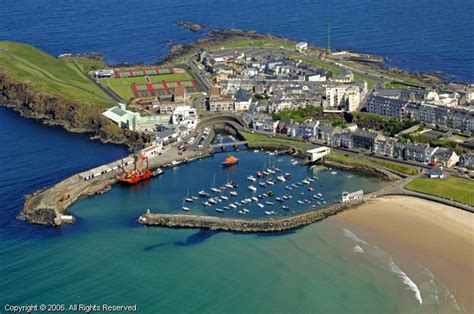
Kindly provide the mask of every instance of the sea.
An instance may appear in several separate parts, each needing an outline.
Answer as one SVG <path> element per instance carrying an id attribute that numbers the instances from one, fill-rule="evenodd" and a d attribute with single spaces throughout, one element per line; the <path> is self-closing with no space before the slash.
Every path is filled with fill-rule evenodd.
<path id="1" fill-rule="evenodd" d="M 78 219 L 76 225 L 54 228 L 32 225 L 16 219 L 27 194 L 51 185 L 75 173 L 126 156 L 125 147 L 90 140 L 88 135 L 74 134 L 24 118 L 7 108 L 0 108 L 0 313 L 7 313 L 5 306 L 34 304 L 135 305 L 143 313 L 255 313 L 311 313 L 415 313 L 456 312 L 456 304 L 443 297 L 442 283 L 438 283 L 429 270 L 397 256 L 391 256 L 335 221 L 330 219 L 292 231 L 276 234 L 242 234 L 185 229 L 146 228 L 136 224 L 136 217 L 145 211 L 180 212 L 184 198 L 214 184 L 221 185 L 230 178 L 239 184 L 239 197 L 247 194 L 247 175 L 271 161 L 284 171 L 291 171 L 297 180 L 309 176 L 318 176 L 317 185 L 327 203 L 335 202 L 341 191 L 362 188 L 368 191 L 380 188 L 384 183 L 375 179 L 341 171 L 314 169 L 291 165 L 291 156 L 272 156 L 265 153 L 242 150 L 234 153 L 242 161 L 235 169 L 223 170 L 219 165 L 226 153 L 166 170 L 163 175 L 135 187 L 117 186 L 106 194 L 82 200 L 70 208 Z M 468 0 L 438 1 L 371 1 L 357 0 L 335 1 L 199 1 L 79 1 L 1 1 L 0 20 L 0 39 L 27 42 L 55 55 L 71 52 L 101 51 L 109 62 L 155 62 L 166 55 L 171 45 L 189 42 L 203 36 L 177 27 L 175 23 L 181 20 L 208 24 L 208 29 L 237 28 L 275 34 L 323 46 L 327 44 L 327 25 L 331 24 L 331 46 L 335 48 L 375 53 L 390 58 L 389 64 L 413 71 L 442 71 L 452 79 L 473 82 L 473 2 Z M 190 213 L 220 215 L 212 208 L 204 208 L 199 201 L 192 202 Z M 257 207 L 249 207 L 249 218 L 267 219 Z M 290 193 L 300 198 L 310 198 L 309 190 L 301 189 Z M 292 202 L 294 212 L 305 211 L 304 207 Z M 241 217 L 236 212 L 226 211 L 223 215 Z M 289 193 L 281 186 L 273 188 L 279 193 Z M 279 209 L 279 217 L 286 214 Z"/>

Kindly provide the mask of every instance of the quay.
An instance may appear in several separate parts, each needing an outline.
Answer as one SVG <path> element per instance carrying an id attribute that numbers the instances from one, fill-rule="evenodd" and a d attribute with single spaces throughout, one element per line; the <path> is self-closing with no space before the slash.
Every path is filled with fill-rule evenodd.
<path id="1" fill-rule="evenodd" d="M 298 228 L 324 219 L 330 216 L 334 215 L 362 204 L 365 200 L 362 199 L 343 203 L 336 203 L 319 210 L 311 210 L 307 212 L 286 218 L 271 220 L 248 220 L 194 215 L 172 214 L 164 214 L 147 212 L 138 218 L 138 222 L 143 225 L 148 226 L 175 228 L 192 228 L 207 229 L 217 231 L 224 231 L 248 233 L 261 232 L 279 232 Z"/>
<path id="2" fill-rule="evenodd" d="M 25 220 L 31 223 L 44 225 L 59 226 L 65 223 L 72 223 L 75 219 L 66 211 L 70 206 L 82 198 L 107 192 L 116 181 L 114 174 L 118 166 L 122 164 L 122 159 L 117 161 L 74 175 L 50 187 L 35 192 L 27 196 L 25 202 L 23 209 L 17 218 L 21 220 Z M 179 152 L 175 144 L 165 148 L 160 155 L 153 155 L 148 158 L 149 168 L 152 172 L 162 167 L 171 166 L 173 162 L 184 162 L 206 157 L 212 155 L 212 151 L 210 150 Z M 128 156 L 123 159 L 124 166 L 129 168 L 133 166 L 133 156 Z"/>

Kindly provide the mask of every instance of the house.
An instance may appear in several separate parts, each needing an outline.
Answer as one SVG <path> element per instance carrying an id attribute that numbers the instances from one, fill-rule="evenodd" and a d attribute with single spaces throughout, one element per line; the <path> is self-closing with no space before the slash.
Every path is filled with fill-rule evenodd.
<path id="1" fill-rule="evenodd" d="M 334 145 L 340 147 L 347 148 L 349 149 L 353 147 L 352 138 L 352 137 L 351 133 L 345 130 L 343 132 L 335 134 L 334 137 Z"/>
<path id="2" fill-rule="evenodd" d="M 474 169 L 474 155 L 468 154 L 462 154 L 459 158 L 459 166 L 465 168 L 470 169 Z"/>
<path id="3" fill-rule="evenodd" d="M 413 160 L 424 163 L 428 163 L 431 162 L 433 154 L 438 150 L 438 146 L 433 148 L 428 145 L 430 144 L 416 144 L 412 142 L 410 142 L 405 145 L 405 156 L 404 156 L 406 160 Z"/>
<path id="4" fill-rule="evenodd" d="M 450 150 L 446 148 L 440 148 L 433 154 L 431 162 L 435 162 L 438 165 L 445 167 L 443 168 L 448 168 L 453 166 L 457 163 L 459 162 L 459 157 L 455 152 Z"/>
<path id="5" fill-rule="evenodd" d="M 317 132 L 319 124 L 319 121 L 314 121 L 316 122 L 311 121 L 313 122 L 309 122 L 301 124 L 299 127 L 298 135 L 306 139 L 314 137 L 317 137 Z"/>
<path id="6" fill-rule="evenodd" d="M 353 71 L 343 70 L 333 78 L 333 81 L 340 83 L 349 83 L 353 81 L 354 81 L 354 74 L 351 72 Z"/>
<path id="7" fill-rule="evenodd" d="M 444 178 L 443 169 L 444 168 L 438 167 L 434 167 L 430 169 L 429 168 L 426 172 L 426 175 L 430 178 L 435 179 L 439 179 Z"/>
<path id="8" fill-rule="evenodd" d="M 376 132 L 357 130 L 356 131 L 352 133 L 352 142 L 353 148 L 360 149 L 366 149 L 371 151 L 375 151 L 375 146 L 376 140 L 380 139 L 383 137 Z"/>
<path id="9" fill-rule="evenodd" d="M 252 100 L 252 96 L 248 92 L 241 88 L 242 89 L 237 90 L 236 94 L 235 95 L 234 109 L 237 111 L 245 111 L 249 110 Z"/>
<path id="10" fill-rule="evenodd" d="M 163 149 L 163 141 L 156 141 L 154 144 L 142 150 L 141 153 L 144 157 L 149 158 L 154 157 L 159 155 Z"/>
<path id="11" fill-rule="evenodd" d="M 276 130 L 275 132 L 281 134 L 288 134 L 288 127 L 291 122 L 291 120 L 286 118 L 279 120 L 277 125 Z"/>
<path id="12" fill-rule="evenodd" d="M 317 139 L 321 141 L 330 145 L 334 145 L 334 136 L 342 131 L 339 127 L 333 127 L 329 125 L 320 125 L 318 128 Z"/>

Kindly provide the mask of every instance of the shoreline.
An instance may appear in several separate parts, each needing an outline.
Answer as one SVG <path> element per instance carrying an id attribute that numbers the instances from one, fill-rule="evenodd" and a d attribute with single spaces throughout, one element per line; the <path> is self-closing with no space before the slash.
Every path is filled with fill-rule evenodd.
<path id="1" fill-rule="evenodd" d="M 440 280 L 453 294 L 457 301 L 466 312 L 472 312 L 474 308 L 474 303 L 471 297 L 474 286 L 474 215 L 461 209 L 411 196 L 388 196 L 371 199 L 350 211 L 344 212 L 331 219 L 356 234 L 371 245 L 375 245 L 396 258 L 409 263 L 423 266 L 433 273 L 436 280 Z M 423 289 L 421 289 L 421 297 L 423 297 Z"/>

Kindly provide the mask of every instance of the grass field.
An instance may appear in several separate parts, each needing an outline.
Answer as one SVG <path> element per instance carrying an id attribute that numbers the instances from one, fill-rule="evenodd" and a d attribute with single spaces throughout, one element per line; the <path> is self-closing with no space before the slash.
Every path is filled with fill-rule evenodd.
<path id="1" fill-rule="evenodd" d="M 392 82 L 390 83 L 385 85 L 384 88 L 391 89 L 409 89 L 414 87 L 407 85 L 406 85 L 402 83 Z"/>
<path id="2" fill-rule="evenodd" d="M 32 46 L 11 42 L 0 42 L 0 71 L 8 75 L 11 79 L 29 84 L 33 90 L 56 95 L 65 100 L 72 101 L 72 100 L 93 106 L 97 106 L 103 108 L 113 106 L 114 101 L 93 83 L 88 80 L 74 64 L 53 57 Z"/>
<path id="3" fill-rule="evenodd" d="M 293 59 L 300 60 L 304 63 L 326 70 L 330 71 L 334 76 L 340 73 L 341 69 L 339 67 L 320 61 L 313 58 L 302 56 L 294 56 Z"/>
<path id="4" fill-rule="evenodd" d="M 128 100 L 134 97 L 131 87 L 130 87 L 133 83 L 138 84 L 146 84 L 147 82 L 144 77 L 140 76 L 135 77 L 121 78 L 108 79 L 108 78 L 101 79 L 101 84 L 110 88 L 123 99 Z M 153 83 L 168 82 L 186 80 L 192 79 L 188 73 L 175 73 L 173 74 L 166 74 L 149 76 L 149 80 Z"/>
<path id="5" fill-rule="evenodd" d="M 239 132 L 244 138 L 247 141 L 251 144 L 260 144 L 264 143 L 277 145 L 290 146 L 297 147 L 295 148 L 307 149 L 309 145 L 303 142 L 294 140 L 268 136 L 264 135 L 251 133 L 252 132 L 239 131 Z"/>
<path id="6" fill-rule="evenodd" d="M 354 157 L 347 155 L 347 156 L 341 153 L 336 152 L 332 151 L 330 154 L 325 157 L 326 159 L 336 161 L 345 164 L 355 164 L 367 166 L 370 166 L 370 163 L 363 159 L 358 159 Z"/>
<path id="7" fill-rule="evenodd" d="M 367 81 L 368 90 L 369 89 L 371 89 L 375 84 L 375 80 L 362 75 L 354 74 L 354 79 L 356 80 L 363 81 Z"/>
<path id="8" fill-rule="evenodd" d="M 417 178 L 407 184 L 405 188 L 409 190 L 453 200 L 473 206 L 474 206 L 474 181 L 451 176 L 450 177 L 442 179 Z"/>
<path id="9" fill-rule="evenodd" d="M 399 172 L 410 175 L 415 175 L 419 173 L 417 168 L 415 167 L 396 162 L 375 158 L 373 158 L 369 157 L 369 160 L 374 163 L 385 168 Z"/>
<path id="10" fill-rule="evenodd" d="M 218 44 L 214 45 L 210 45 L 210 49 L 223 47 L 226 48 L 235 48 L 258 47 L 277 48 L 281 47 L 289 49 L 295 49 L 294 45 L 284 40 L 280 40 L 276 39 L 271 41 L 262 40 L 246 39 L 234 39 L 236 40 L 231 40 Z"/>

